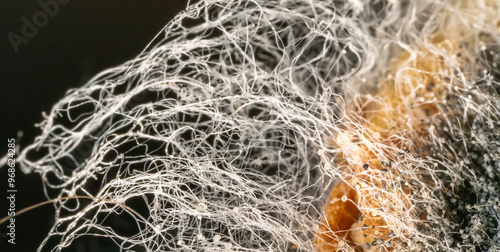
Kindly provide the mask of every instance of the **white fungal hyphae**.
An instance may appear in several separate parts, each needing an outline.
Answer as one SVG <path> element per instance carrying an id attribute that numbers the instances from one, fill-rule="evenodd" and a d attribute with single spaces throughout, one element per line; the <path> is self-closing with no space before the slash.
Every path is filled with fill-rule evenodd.
<path id="1" fill-rule="evenodd" d="M 499 8 L 497 2 L 488 0 L 448 1 L 423 0 L 407 1 L 358 0 L 346 1 L 312 0 L 201 0 L 180 14 L 161 31 L 157 40 L 135 59 L 101 73 L 80 88 L 71 90 L 52 109 L 40 126 L 42 133 L 31 145 L 24 148 L 18 160 L 24 173 L 37 172 L 43 179 L 48 199 L 71 195 L 92 196 L 96 199 L 61 200 L 55 204 L 55 224 L 40 246 L 40 251 L 75 251 L 74 242 L 86 236 L 105 237 L 123 251 L 348 251 L 353 248 L 359 251 L 496 251 L 500 249 L 500 99 L 500 73 L 495 66 L 500 61 Z M 186 28 L 187 19 L 196 19 L 198 24 Z M 340 222 L 335 213 L 350 211 Z"/>

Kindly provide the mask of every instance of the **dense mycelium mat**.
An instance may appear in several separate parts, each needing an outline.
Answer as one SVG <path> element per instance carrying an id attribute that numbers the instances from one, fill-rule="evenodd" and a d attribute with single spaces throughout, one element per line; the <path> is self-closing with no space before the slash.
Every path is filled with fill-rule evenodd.
<path id="1" fill-rule="evenodd" d="M 491 48 L 493 35 L 482 31 L 478 34 L 473 31 L 475 26 L 482 21 L 492 27 L 498 24 L 498 7 L 493 3 L 489 3 L 490 9 L 479 15 L 476 4 L 464 1 L 452 11 L 446 9 L 444 23 L 422 42 L 411 45 L 389 63 L 387 76 L 381 80 L 381 85 L 373 91 L 360 95 L 352 101 L 352 107 L 345 110 L 345 122 L 341 123 L 347 129 L 339 133 L 334 143 L 339 152 L 330 159 L 323 160 L 330 167 L 343 170 L 342 180 L 335 185 L 325 206 L 325 214 L 315 241 L 317 251 L 357 250 L 361 251 L 414 250 L 489 249 L 492 244 L 490 238 L 498 239 L 498 198 L 489 198 L 498 192 L 498 138 L 498 87 L 487 85 L 495 77 L 487 74 L 497 65 L 494 61 L 484 62 L 485 55 L 491 59 L 499 56 Z M 458 227 L 458 234 L 448 228 Z M 482 76 L 478 67 L 484 68 Z"/>
<path id="2" fill-rule="evenodd" d="M 499 216 L 500 166 L 498 62 L 499 58 L 498 3 L 491 1 L 270 1 L 236 1 L 223 0 L 198 2 L 176 17 L 141 55 L 129 62 L 100 74 L 80 88 L 71 90 L 53 108 L 39 125 L 43 132 L 32 145 L 24 147 L 19 159 L 23 171 L 41 174 L 48 199 L 86 195 L 94 198 L 62 199 L 55 204 L 55 224 L 40 247 L 41 251 L 71 250 L 75 240 L 87 236 L 113 240 L 121 250 L 148 251 L 436 251 L 496 250 L 500 248 Z M 192 19 L 199 24 L 187 27 L 184 21 Z"/>
<path id="3" fill-rule="evenodd" d="M 442 220 L 434 222 L 433 218 L 444 219 L 449 217 L 438 206 L 445 207 L 440 197 L 454 197 L 450 195 L 442 195 L 443 186 L 448 187 L 446 182 L 451 183 L 460 178 L 454 177 L 455 171 L 448 166 L 457 161 L 456 146 L 449 146 L 458 139 L 453 134 L 454 129 L 453 122 L 461 123 L 463 108 L 459 98 L 466 94 L 467 88 L 459 78 L 467 78 L 463 74 L 469 72 L 472 61 L 467 38 L 458 39 L 462 46 L 445 39 L 453 34 L 437 35 L 427 47 L 433 50 L 418 48 L 411 53 L 405 53 L 396 59 L 388 76 L 383 82 L 378 91 L 373 94 L 361 95 L 354 103 L 354 107 L 346 111 L 346 116 L 350 121 L 344 125 L 364 125 L 353 134 L 351 130 L 340 133 L 336 140 L 336 146 L 342 151 L 329 161 L 334 164 L 328 166 L 343 169 L 342 181 L 336 184 L 325 207 L 325 218 L 316 242 L 319 251 L 335 250 L 347 246 L 361 248 L 365 251 L 391 250 L 396 247 L 401 250 L 402 244 L 425 244 L 430 237 L 418 237 L 426 233 L 440 243 L 437 230 Z M 446 59 L 455 58 L 448 67 Z M 438 156 L 436 151 L 445 151 Z"/>

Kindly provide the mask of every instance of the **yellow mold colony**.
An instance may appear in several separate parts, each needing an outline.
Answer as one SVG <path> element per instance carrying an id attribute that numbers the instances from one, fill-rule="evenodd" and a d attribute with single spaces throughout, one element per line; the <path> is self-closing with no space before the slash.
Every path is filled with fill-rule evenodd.
<path id="1" fill-rule="evenodd" d="M 419 199 L 432 191 L 436 181 L 431 169 L 438 169 L 438 163 L 427 166 L 415 161 L 432 155 L 430 142 L 440 137 L 435 135 L 435 128 L 444 126 L 454 114 L 461 111 L 447 111 L 446 104 L 452 93 L 459 94 L 466 77 L 462 74 L 470 71 L 474 37 L 459 35 L 447 32 L 436 36 L 423 47 L 399 55 L 392 63 L 389 73 L 382 82 L 378 91 L 358 97 L 345 115 L 345 131 L 339 134 L 334 144 L 341 151 L 330 161 L 345 174 L 332 190 L 328 201 L 324 207 L 324 216 L 323 221 L 316 234 L 315 247 L 318 252 L 335 251 L 385 251 L 400 250 L 408 244 L 402 240 L 411 239 L 413 228 L 420 222 L 425 222 L 428 218 L 426 210 L 419 206 Z M 449 21 L 449 28 L 459 24 Z"/>
<path id="2" fill-rule="evenodd" d="M 498 31 L 500 27 L 498 3 L 492 1 L 461 1 L 449 11 L 439 34 L 434 36 L 430 41 L 424 42 L 425 46 L 411 49 L 395 58 L 390 66 L 389 72 L 379 86 L 378 90 L 355 99 L 351 109 L 346 109 L 343 123 L 345 131 L 339 133 L 333 145 L 341 151 L 331 160 L 323 160 L 328 166 L 341 168 L 342 180 L 334 186 L 324 207 L 324 216 L 315 238 L 315 247 L 318 252 L 337 251 L 400 251 L 415 250 L 411 242 L 419 223 L 424 223 L 430 216 L 421 203 L 432 190 L 439 187 L 436 174 L 440 167 L 437 162 L 430 165 L 414 160 L 422 160 L 435 154 L 430 143 L 443 136 L 437 135 L 436 127 L 446 127 L 454 116 L 463 116 L 460 111 L 454 111 L 447 109 L 450 100 L 467 88 L 465 84 L 474 66 L 475 52 L 484 50 L 484 33 L 476 30 Z M 440 237 L 428 237 L 439 241 Z"/>
<path id="3" fill-rule="evenodd" d="M 437 117 L 447 118 L 441 111 L 437 101 L 445 101 L 453 82 L 444 61 L 445 58 L 464 58 L 466 43 L 460 46 L 453 42 L 436 37 L 434 44 L 444 55 L 432 53 L 424 49 L 419 49 L 414 54 L 405 53 L 396 60 L 390 75 L 385 80 L 379 92 L 374 95 L 365 95 L 356 100 L 354 107 L 345 118 L 351 118 L 352 125 L 364 125 L 362 136 L 350 136 L 344 132 L 337 140 L 338 147 L 349 152 L 336 156 L 335 161 L 339 167 L 345 167 L 346 180 L 336 184 L 324 209 L 325 215 L 323 222 L 317 233 L 315 244 L 318 251 L 335 251 L 349 248 L 356 251 L 390 251 L 400 244 L 399 236 L 408 236 L 403 229 L 393 229 L 402 225 L 412 225 L 412 220 L 426 220 L 426 212 L 416 208 L 418 195 L 426 192 L 425 187 L 433 187 L 433 179 L 427 175 L 425 170 L 410 163 L 405 163 L 406 155 L 421 156 L 430 155 L 428 145 Z M 413 169 L 414 180 L 402 179 L 397 169 Z M 458 59 L 458 67 L 467 64 L 467 60 Z M 395 154 L 394 150 L 404 150 Z M 392 168 L 397 162 L 398 168 Z"/>

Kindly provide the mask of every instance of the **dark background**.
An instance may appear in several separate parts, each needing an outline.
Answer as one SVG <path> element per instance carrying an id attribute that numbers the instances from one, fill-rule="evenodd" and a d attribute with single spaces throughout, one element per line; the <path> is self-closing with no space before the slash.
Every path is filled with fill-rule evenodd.
<path id="1" fill-rule="evenodd" d="M 23 131 L 24 136 L 16 143 L 26 147 L 41 131 L 33 126 L 42 120 L 41 111 L 49 112 L 53 104 L 63 97 L 67 89 L 78 87 L 100 71 L 120 64 L 137 56 L 162 28 L 179 12 L 187 7 L 187 0 L 71 0 L 66 4 L 58 4 L 60 10 L 52 17 L 48 16 L 48 23 L 38 29 L 38 33 L 25 45 L 20 43 L 17 54 L 6 36 L 12 32 L 21 36 L 23 24 L 22 17 L 32 20 L 36 13 L 43 11 L 36 0 L 1 0 L 0 5 L 0 157 L 7 153 L 7 138 L 15 138 L 18 131 Z M 10 245 L 5 238 L 7 223 L 0 224 L 0 251 L 15 251 L 24 252 L 35 251 L 53 223 L 53 206 L 48 205 L 16 217 L 16 245 Z M 19 171 L 16 175 L 16 206 L 18 210 L 45 200 L 39 175 L 33 174 L 26 175 Z M 0 218 L 7 216 L 7 170 L 3 167 L 0 171 Z M 78 246 L 77 251 L 119 251 L 97 243 L 87 242 Z M 47 3 L 56 0 L 40 0 Z"/>

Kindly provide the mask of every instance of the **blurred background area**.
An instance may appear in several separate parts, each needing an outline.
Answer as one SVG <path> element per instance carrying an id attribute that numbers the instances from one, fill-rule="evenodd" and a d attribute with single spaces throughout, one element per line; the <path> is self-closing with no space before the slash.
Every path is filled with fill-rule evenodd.
<path id="1" fill-rule="evenodd" d="M 1 0 L 0 7 L 0 152 L 2 157 L 7 151 L 7 139 L 16 137 L 18 131 L 22 131 L 24 136 L 16 143 L 22 147 L 32 142 L 41 131 L 33 126 L 42 120 L 42 111 L 49 112 L 53 104 L 63 97 L 68 89 L 79 87 L 100 71 L 119 65 L 137 56 L 175 15 L 186 8 L 188 0 L 88 0 L 84 1 L 70 0 Z M 0 225 L 0 251 L 35 251 L 53 224 L 53 207 L 48 205 L 16 217 L 16 245 L 9 245 L 5 235 L 8 231 L 5 224 Z M 25 175 L 18 170 L 16 178 L 16 206 L 17 210 L 45 200 L 40 176 L 35 174 Z M 83 239 L 74 246 L 75 251 L 119 251 L 116 245 Z M 8 211 L 7 198 L 7 169 L 0 169 L 0 218 L 6 216 Z M 23 29 L 27 20 L 36 26 L 36 32 L 25 29 L 32 38 L 23 37 Z M 58 8 L 53 7 L 53 3 L 57 3 Z"/>

